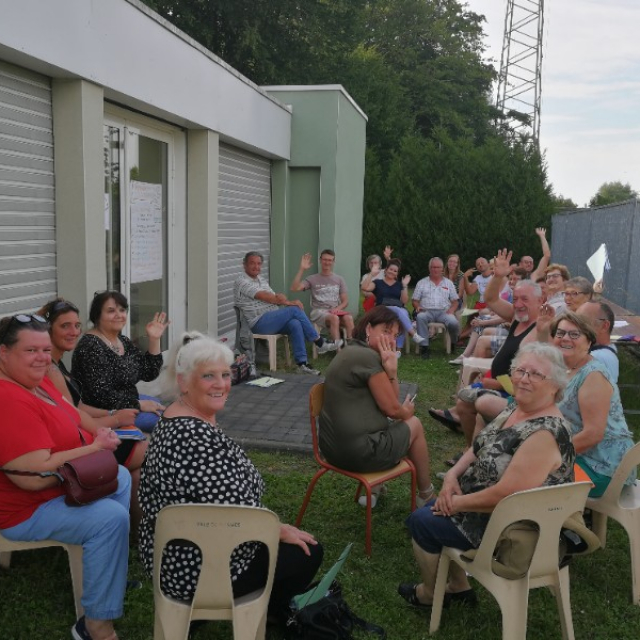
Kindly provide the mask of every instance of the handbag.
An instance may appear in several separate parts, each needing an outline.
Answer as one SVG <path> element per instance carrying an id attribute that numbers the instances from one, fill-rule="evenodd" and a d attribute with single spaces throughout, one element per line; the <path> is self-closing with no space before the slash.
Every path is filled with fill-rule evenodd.
<path id="1" fill-rule="evenodd" d="M 236 385 L 251 378 L 251 363 L 245 353 L 237 356 L 235 361 L 231 365 L 231 384 Z"/>
<path id="2" fill-rule="evenodd" d="M 340 584 L 334 580 L 325 595 L 316 602 L 296 610 L 292 605 L 286 627 L 288 640 L 352 640 L 354 630 L 359 629 L 374 635 L 384 640 L 386 636 L 385 630 L 380 626 L 367 622 L 353 613 L 343 598 Z"/>
<path id="3" fill-rule="evenodd" d="M 1 468 L 4 473 L 25 476 L 56 477 L 60 480 L 65 496 L 65 503 L 69 506 L 83 506 L 114 493 L 118 487 L 118 464 L 112 451 L 107 450 L 99 450 L 99 451 L 84 455 L 64 463 L 55 471 L 45 472 L 20 471 Z M 83 446 L 87 444 L 79 430 L 81 442 Z"/>

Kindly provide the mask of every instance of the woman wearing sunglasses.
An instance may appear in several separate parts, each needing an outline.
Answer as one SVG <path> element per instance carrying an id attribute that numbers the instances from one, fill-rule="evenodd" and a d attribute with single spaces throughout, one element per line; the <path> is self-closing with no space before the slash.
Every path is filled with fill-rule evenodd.
<path id="1" fill-rule="evenodd" d="M 596 342 L 596 335 L 589 319 L 571 312 L 566 312 L 551 321 L 552 342 L 562 351 L 570 381 L 558 406 L 566 419 L 571 423 L 578 464 L 587 474 L 595 485 L 589 495 L 597 498 L 603 494 L 624 455 L 633 445 L 633 437 L 626 424 L 618 388 L 606 367 L 590 355 L 590 349 Z M 635 469 L 626 482 L 631 485 L 635 479 Z M 538 322 L 548 321 L 548 314 L 543 313 Z"/>
<path id="2" fill-rule="evenodd" d="M 35 541 L 49 539 L 83 546 L 83 591 L 81 600 L 85 613 L 71 629 L 74 640 L 118 640 L 111 621 L 122 616 L 128 564 L 130 476 L 126 469 L 119 467 L 117 491 L 110 496 L 80 507 L 66 506 L 58 478 L 0 473 L 0 528 L 4 537 L 13 541 Z M 55 472 L 63 463 L 102 449 L 114 450 L 120 441 L 108 428 L 98 428 L 95 437 L 81 429 L 80 415 L 46 377 L 51 361 L 51 343 L 46 322 L 39 315 L 21 315 L 0 319 L 0 434 L 0 466 L 4 470 L 35 472 Z"/>
<path id="3" fill-rule="evenodd" d="M 164 312 L 156 313 L 145 329 L 148 339 L 148 351 L 144 353 L 121 333 L 127 323 L 128 301 L 124 295 L 116 291 L 107 291 L 95 294 L 88 316 L 94 327 L 86 332 L 79 341 L 72 358 L 72 375 L 81 384 L 83 401 L 91 406 L 115 412 L 122 409 L 139 409 L 135 424 L 141 430 L 151 433 L 165 407 L 157 398 L 139 395 L 136 386 L 138 382 L 156 380 L 163 364 L 160 341 L 169 323 Z"/>
<path id="4" fill-rule="evenodd" d="M 82 426 L 94 434 L 100 426 L 112 429 L 133 425 L 139 412 L 137 409 L 106 410 L 88 405 L 83 400 L 82 387 L 67 369 L 62 359 L 63 355 L 74 350 L 82 334 L 82 325 L 80 321 L 78 309 L 72 302 L 58 298 L 49 302 L 39 310 L 39 315 L 48 322 L 51 341 L 51 365 L 49 369 L 48 376 L 62 394 L 77 407 L 82 420 Z M 132 479 L 131 513 L 132 521 L 132 532 L 137 532 L 140 515 L 137 496 L 141 467 L 147 447 L 147 441 L 139 441 L 124 438 L 114 452 L 117 461 L 129 469 Z"/>

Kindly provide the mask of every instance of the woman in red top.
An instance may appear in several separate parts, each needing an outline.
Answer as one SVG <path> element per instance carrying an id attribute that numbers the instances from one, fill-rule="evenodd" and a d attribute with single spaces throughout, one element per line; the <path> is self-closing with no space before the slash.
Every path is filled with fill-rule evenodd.
<path id="1" fill-rule="evenodd" d="M 0 473 L 0 529 L 5 538 L 15 541 L 53 540 L 83 546 L 83 593 L 81 601 L 86 614 L 72 627 L 72 636 L 77 640 L 117 640 L 112 621 L 122 615 L 128 560 L 130 475 L 120 466 L 117 491 L 110 496 L 81 507 L 70 507 L 65 504 L 62 490 L 56 477 L 24 476 Z M 52 472 L 65 462 L 102 449 L 114 450 L 120 442 L 110 429 L 100 428 L 95 436 L 80 430 L 80 417 L 76 410 L 45 377 L 51 362 L 51 345 L 46 322 L 39 316 L 21 314 L 0 320 L 0 404 L 3 408 L 0 418 L 0 466 L 4 469 L 35 472 Z"/>

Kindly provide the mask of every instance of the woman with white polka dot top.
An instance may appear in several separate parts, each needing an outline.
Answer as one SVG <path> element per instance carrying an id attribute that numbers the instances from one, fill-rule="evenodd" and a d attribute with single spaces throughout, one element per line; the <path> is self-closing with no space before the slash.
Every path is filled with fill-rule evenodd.
<path id="1" fill-rule="evenodd" d="M 211 338 L 191 333 L 184 336 L 182 347 L 173 350 L 176 362 L 170 362 L 167 369 L 175 372 L 175 379 L 171 381 L 178 398 L 166 409 L 153 434 L 142 470 L 139 495 L 143 516 L 140 532 L 140 555 L 147 573 L 151 576 L 153 568 L 154 534 L 157 514 L 164 506 L 188 503 L 211 503 L 244 505 L 260 507 L 265 487 L 262 477 L 240 446 L 224 434 L 216 420 L 216 414 L 224 408 L 231 386 L 230 366 L 234 356 L 229 348 Z M 289 599 L 304 591 L 312 580 L 322 561 L 322 548 L 311 535 L 290 525 L 282 524 L 276 571 L 269 607 L 270 616 L 285 621 Z M 186 543 L 172 543 L 166 547 L 161 576 L 161 588 L 169 597 L 189 601 L 195 592 L 201 565 L 201 554 L 197 546 Z M 264 586 L 269 556 L 265 546 L 256 543 L 246 543 L 235 550 L 231 558 L 232 582 L 236 598 Z"/>

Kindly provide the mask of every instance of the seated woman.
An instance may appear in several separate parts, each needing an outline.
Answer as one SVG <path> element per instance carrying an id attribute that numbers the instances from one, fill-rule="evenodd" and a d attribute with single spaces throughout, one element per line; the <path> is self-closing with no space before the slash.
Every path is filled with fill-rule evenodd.
<path id="1" fill-rule="evenodd" d="M 5 538 L 14 541 L 54 540 L 83 546 L 83 591 L 81 601 L 86 614 L 73 625 L 72 636 L 77 640 L 118 640 L 111 621 L 122 616 L 128 564 L 130 476 L 127 470 L 120 466 L 116 493 L 79 508 L 65 505 L 63 492 L 56 477 L 25 476 L 0 473 L 0 529 Z M 100 428 L 94 439 L 89 432 L 81 432 L 87 445 L 82 445 L 80 437 L 80 416 L 46 377 L 51 360 L 51 344 L 46 324 L 40 316 L 20 314 L 0 320 L 0 432 L 0 467 L 14 471 L 53 472 L 65 462 L 102 449 L 114 450 L 120 442 L 110 429 Z"/>
<path id="2" fill-rule="evenodd" d="M 521 347 L 512 364 L 511 375 L 517 404 L 506 409 L 480 432 L 472 446 L 446 474 L 439 497 L 409 516 L 407 523 L 413 539 L 413 549 L 421 572 L 422 582 L 401 584 L 398 589 L 400 595 L 410 604 L 418 607 L 431 605 L 440 553 L 444 545 L 465 550 L 479 547 L 492 511 L 501 500 L 515 492 L 572 481 L 575 452 L 571 440 L 570 427 L 556 405 L 567 382 L 565 365 L 558 349 L 550 345 L 536 342 Z M 472 603 L 476 600 L 463 569 L 452 563 L 444 602 L 455 600 Z"/>
<path id="3" fill-rule="evenodd" d="M 418 502 L 423 504 L 432 497 L 433 489 L 430 479 L 429 453 L 421 422 L 415 415 L 415 406 L 408 396 L 401 404 L 398 399 L 399 390 L 395 339 L 400 329 L 398 319 L 390 307 L 378 306 L 363 316 L 354 328 L 354 339 L 332 361 L 325 374 L 325 398 L 320 417 L 320 430 L 319 443 L 322 453 L 329 462 L 343 469 L 358 472 L 374 472 L 391 468 L 407 455 L 416 467 L 419 494 Z"/>
<path id="4" fill-rule="evenodd" d="M 579 466 L 585 471 L 595 485 L 589 495 L 597 498 L 603 494 L 624 455 L 634 444 L 632 435 L 628 428 L 625 420 L 618 387 L 611 379 L 611 375 L 604 364 L 591 356 L 589 350 L 596 341 L 596 334 L 588 319 L 571 312 L 566 312 L 553 320 L 551 324 L 551 335 L 554 343 L 562 352 L 569 376 L 569 383 L 562 399 L 559 403 L 559 408 L 570 423 Z M 540 314 L 539 322 L 548 322 L 548 314 Z M 631 485 L 635 479 L 635 470 L 626 481 Z"/>
<path id="5" fill-rule="evenodd" d="M 458 311 L 461 311 L 464 299 L 464 289 L 463 285 L 464 273 L 460 270 L 461 262 L 458 254 L 450 254 L 447 258 L 444 264 L 444 269 L 443 276 L 451 281 L 455 285 L 455 289 L 459 296 L 458 303 Z M 456 312 L 456 317 L 458 317 L 458 312 Z"/>
<path id="6" fill-rule="evenodd" d="M 72 358 L 72 374 L 81 386 L 83 402 L 95 408 L 111 411 L 123 409 L 139 409 L 134 425 L 146 432 L 152 431 L 164 407 L 157 398 L 139 395 L 135 385 L 140 381 L 151 381 L 158 377 L 163 363 L 160 340 L 168 325 L 165 312 L 157 313 L 145 327 L 149 344 L 147 353 L 143 353 L 121 332 L 127 321 L 128 301 L 124 295 L 116 291 L 106 291 L 95 295 L 90 308 L 89 317 L 94 326 L 79 341 Z"/>
<path id="7" fill-rule="evenodd" d="M 563 293 L 567 311 L 577 312 L 578 308 L 584 303 L 592 299 L 594 294 L 594 286 L 584 277 L 577 276 L 566 281 Z"/>
<path id="8" fill-rule="evenodd" d="M 375 264 L 372 270 L 365 278 L 361 287 L 363 292 L 372 292 L 376 300 L 376 306 L 380 305 L 388 307 L 397 317 L 402 329 L 396 342 L 398 349 L 401 349 L 404 344 L 404 332 L 408 333 L 414 341 L 419 345 L 425 342 L 424 338 L 417 334 L 405 306 L 408 300 L 408 285 L 411 279 L 410 275 L 406 274 L 400 283 L 398 278 L 401 262 L 397 259 L 391 259 L 384 271 L 384 276 L 378 280 L 379 271 Z"/>
<path id="9" fill-rule="evenodd" d="M 231 386 L 230 366 L 235 358 L 228 347 L 208 337 L 201 336 L 188 341 L 176 351 L 175 363 L 168 363 L 168 369 L 175 367 L 176 377 L 170 382 L 174 388 L 166 391 L 166 395 L 178 395 L 178 399 L 165 410 L 153 434 L 142 473 L 139 497 L 143 513 L 139 546 L 141 559 L 148 574 L 152 576 L 155 522 L 159 511 L 167 505 L 190 503 L 234 504 L 261 507 L 265 486 L 259 472 L 238 445 L 225 435 L 217 421 L 217 413 L 224 408 Z M 284 523 L 281 527 L 280 545 L 268 613 L 282 621 L 286 621 L 288 603 L 294 595 L 304 592 L 319 568 L 324 553 L 312 535 Z M 168 596 L 181 600 L 190 600 L 195 593 L 202 556 L 198 548 L 176 542 L 167 546 L 161 574 L 161 588 Z M 268 564 L 267 548 L 252 542 L 236 548 L 231 558 L 231 572 L 235 597 L 249 593 L 264 585 Z"/>
<path id="10" fill-rule="evenodd" d="M 48 302 L 38 313 L 48 322 L 51 341 L 51 364 L 47 376 L 65 397 L 76 406 L 80 415 L 83 428 L 95 434 L 100 426 L 115 429 L 133 424 L 139 411 L 135 409 L 106 410 L 87 405 L 82 400 L 82 390 L 78 381 L 73 378 L 62 360 L 63 355 L 67 352 L 73 351 L 82 333 L 82 327 L 77 306 L 66 300 L 58 298 Z M 118 446 L 114 452 L 117 461 L 129 469 L 132 481 L 131 507 L 132 523 L 131 529 L 136 535 L 139 521 L 139 511 L 137 495 L 141 467 L 147 447 L 147 442 L 125 439 Z"/>

